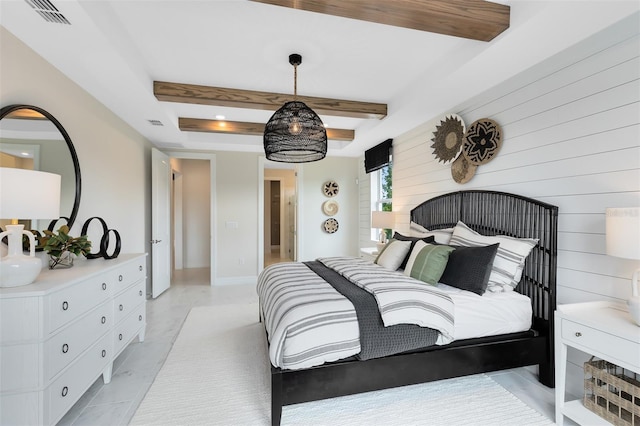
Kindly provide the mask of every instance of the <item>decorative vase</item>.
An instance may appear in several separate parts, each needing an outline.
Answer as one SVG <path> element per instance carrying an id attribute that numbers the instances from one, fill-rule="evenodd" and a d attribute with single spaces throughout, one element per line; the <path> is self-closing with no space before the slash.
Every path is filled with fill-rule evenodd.
<path id="1" fill-rule="evenodd" d="M 59 256 L 49 255 L 49 269 L 60 268 L 69 268 L 73 266 L 74 259 L 74 255 L 69 251 L 65 251 Z"/>
<path id="2" fill-rule="evenodd" d="M 27 285 L 33 282 L 41 271 L 42 265 L 40 258 L 35 257 L 35 239 L 32 233 L 24 230 L 24 226 L 21 224 L 17 225 L 6 225 L 7 231 L 0 233 L 0 240 L 6 236 L 8 239 L 8 248 L 7 255 L 0 259 L 0 287 L 13 287 Z M 30 246 L 30 250 L 29 255 L 23 255 L 22 239 L 23 234 L 29 238 Z"/>

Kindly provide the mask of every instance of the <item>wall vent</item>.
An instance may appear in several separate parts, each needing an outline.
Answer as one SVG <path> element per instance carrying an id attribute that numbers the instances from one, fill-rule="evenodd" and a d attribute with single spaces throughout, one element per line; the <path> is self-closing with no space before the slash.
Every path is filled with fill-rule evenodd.
<path id="1" fill-rule="evenodd" d="M 149 122 L 150 123 L 155 126 L 163 126 L 163 123 L 159 120 L 148 120 Z"/>
<path id="2" fill-rule="evenodd" d="M 48 0 L 25 0 L 45 21 L 53 23 L 57 23 L 70 25 L 70 23 L 64 15 L 58 11 L 58 9 Z"/>

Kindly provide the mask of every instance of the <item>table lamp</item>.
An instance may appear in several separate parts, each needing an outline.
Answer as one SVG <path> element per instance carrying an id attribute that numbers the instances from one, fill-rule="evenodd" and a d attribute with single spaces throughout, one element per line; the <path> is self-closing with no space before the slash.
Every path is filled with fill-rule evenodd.
<path id="1" fill-rule="evenodd" d="M 380 252 L 386 243 L 386 236 L 385 229 L 393 229 L 395 226 L 395 213 L 388 211 L 372 211 L 372 217 L 371 224 L 372 228 L 376 228 L 380 229 L 380 239 L 376 249 Z"/>
<path id="2" fill-rule="evenodd" d="M 54 219 L 59 217 L 60 207 L 61 175 L 30 170 L 0 167 L 0 219 L 11 219 L 11 224 L 6 226 L 6 231 L 0 233 L 0 240 L 6 236 L 8 240 L 8 254 L 0 259 L 0 287 L 15 287 L 29 284 L 33 282 L 41 271 L 42 265 L 41 259 L 35 256 L 35 239 L 32 233 L 24 230 L 24 224 L 18 224 L 18 219 Z M 30 243 L 29 255 L 23 254 L 23 234 L 28 236 Z"/>
<path id="3" fill-rule="evenodd" d="M 640 207 L 631 207 L 627 208 L 606 208 L 606 253 L 612 256 L 630 259 L 640 260 Z M 640 299 L 638 287 L 638 278 L 640 274 L 640 267 L 634 271 L 632 278 L 632 296 L 627 302 L 630 313 L 636 324 L 640 326 Z"/>

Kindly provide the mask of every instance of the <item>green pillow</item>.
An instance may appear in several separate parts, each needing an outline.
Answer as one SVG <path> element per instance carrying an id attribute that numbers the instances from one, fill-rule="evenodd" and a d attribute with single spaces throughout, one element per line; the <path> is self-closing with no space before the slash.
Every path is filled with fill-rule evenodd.
<path id="1" fill-rule="evenodd" d="M 436 285 L 440 279 L 446 267 L 450 253 L 455 250 L 452 246 L 434 245 L 418 241 L 414 247 L 409 259 L 405 270 L 405 274 L 429 284 Z"/>

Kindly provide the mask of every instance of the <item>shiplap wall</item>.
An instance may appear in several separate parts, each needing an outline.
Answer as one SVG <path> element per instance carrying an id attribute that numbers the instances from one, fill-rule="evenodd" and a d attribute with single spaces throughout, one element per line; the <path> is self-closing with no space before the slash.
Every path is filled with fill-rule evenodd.
<path id="1" fill-rule="evenodd" d="M 435 161 L 430 147 L 432 134 L 438 118 L 394 139 L 393 190 L 393 208 L 397 213 L 397 230 L 408 232 L 410 210 L 423 201 L 444 193 L 461 190 L 480 189 L 510 192 L 538 199 L 559 206 L 558 303 L 604 300 L 623 301 L 631 295 L 630 278 L 640 262 L 609 257 L 605 253 L 605 207 L 640 206 L 640 16 L 636 14 L 552 58 L 464 103 L 453 111 L 461 116 L 467 125 L 480 118 L 491 118 L 501 125 L 503 132 L 503 147 L 490 163 L 480 166 L 470 182 L 461 186 L 452 180 L 449 167 Z M 582 363 L 587 355 L 574 352 L 570 354 L 568 390 L 579 395 L 582 391 Z M 361 213 L 361 241 L 365 241 L 368 234 L 365 214 Z M 368 199 L 361 202 L 361 211 L 369 207 Z M 361 196 L 367 196 L 361 182 Z"/>

